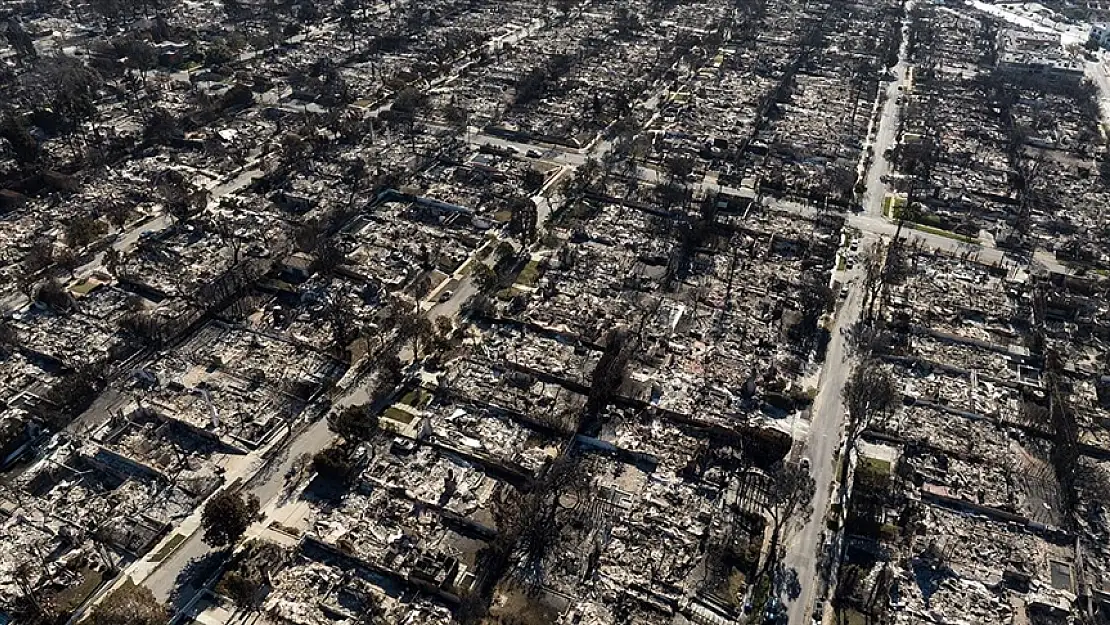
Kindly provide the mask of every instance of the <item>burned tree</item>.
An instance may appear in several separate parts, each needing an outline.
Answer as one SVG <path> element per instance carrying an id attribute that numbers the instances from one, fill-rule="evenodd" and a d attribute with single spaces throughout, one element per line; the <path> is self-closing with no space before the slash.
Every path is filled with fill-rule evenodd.
<path id="1" fill-rule="evenodd" d="M 510 575 L 511 579 L 534 591 L 543 586 L 545 577 L 545 560 L 558 541 L 564 522 L 559 513 L 562 498 L 566 495 L 584 490 L 590 477 L 581 458 L 576 456 L 562 456 L 551 465 L 543 476 L 526 492 L 501 492 L 491 510 L 499 534 L 483 553 L 494 580 Z"/>
<path id="2" fill-rule="evenodd" d="M 33 165 L 39 160 L 40 154 L 39 144 L 31 134 L 29 128 L 22 115 L 8 111 L 0 122 L 0 138 L 7 142 L 8 150 L 19 164 L 25 166 Z"/>
<path id="3" fill-rule="evenodd" d="M 788 524 L 792 519 L 798 519 L 804 522 L 813 513 L 812 502 L 816 487 L 815 481 L 807 469 L 799 464 L 788 462 L 780 462 L 769 471 L 766 489 L 765 510 L 771 522 L 772 533 L 768 556 L 762 568 L 760 576 L 767 574 L 773 567 L 779 556 L 778 551 Z"/>
<path id="4" fill-rule="evenodd" d="M 874 317 L 876 304 L 879 300 L 883 289 L 882 277 L 884 260 L 884 250 L 882 245 L 876 245 L 869 248 L 863 258 L 864 274 L 863 278 L 864 294 L 863 321 L 870 322 Z"/>
<path id="5" fill-rule="evenodd" d="M 35 302 L 47 307 L 58 314 L 66 314 L 77 310 L 78 308 L 76 300 L 64 286 L 56 279 L 50 279 L 38 286 L 35 291 L 33 298 Z"/>
<path id="6" fill-rule="evenodd" d="M 538 221 L 537 207 L 531 199 L 524 197 L 517 197 L 510 201 L 509 207 L 511 214 L 508 229 L 509 233 L 516 236 L 526 245 L 535 241 L 537 235 Z"/>
<path id="7" fill-rule="evenodd" d="M 715 198 L 711 197 L 702 202 L 698 215 L 692 218 L 680 220 L 678 230 L 678 236 L 668 262 L 664 283 L 669 288 L 673 286 L 675 279 L 680 280 L 688 274 L 692 264 L 699 251 L 712 243 L 717 222 L 717 203 Z M 683 190 L 684 198 L 687 192 Z"/>
<path id="8" fill-rule="evenodd" d="M 20 341 L 19 334 L 7 317 L 0 316 L 0 357 L 3 357 L 13 352 L 19 347 Z"/>
<path id="9" fill-rule="evenodd" d="M 174 218 L 175 222 L 182 223 L 192 218 L 206 207 L 207 201 L 207 192 L 193 190 L 192 186 L 181 173 L 171 170 L 166 170 L 160 177 L 158 184 L 159 195 L 166 212 Z"/>
<path id="10" fill-rule="evenodd" d="M 635 348 L 635 338 L 626 329 L 618 328 L 610 332 L 606 341 L 606 349 L 594 370 L 586 410 L 587 415 L 596 417 L 615 395 L 623 382 L 626 368 Z"/>
<path id="11" fill-rule="evenodd" d="M 431 321 L 416 310 L 406 314 L 402 313 L 397 319 L 396 326 L 398 337 L 402 343 L 410 343 L 414 360 L 420 360 L 422 354 L 427 356 L 426 349 L 435 339 L 435 331 Z"/>
<path id="12" fill-rule="evenodd" d="M 885 414 L 893 409 L 900 396 L 898 387 L 890 372 L 878 360 L 867 360 L 855 368 L 842 393 L 848 418 L 847 433 L 845 449 L 850 450 L 854 449 L 858 439 L 872 417 L 877 414 Z M 846 483 L 850 465 L 846 462 L 842 462 L 839 469 L 839 483 Z M 848 493 L 848 489 L 840 489 L 842 504 Z"/>
<path id="13" fill-rule="evenodd" d="M 227 570 L 216 585 L 216 591 L 232 600 L 237 607 L 249 613 L 260 611 L 269 581 L 270 572 L 287 562 L 290 554 L 287 549 L 275 543 L 256 539 L 247 542 L 242 550 L 236 554 Z"/>
<path id="14" fill-rule="evenodd" d="M 1047 392 L 1049 419 L 1052 429 L 1052 448 L 1050 457 L 1061 491 L 1061 498 L 1068 526 L 1073 526 L 1077 522 L 1076 513 L 1079 502 L 1078 486 L 1076 477 L 1079 464 L 1079 428 L 1074 410 L 1069 399 L 1070 384 L 1065 377 L 1062 358 L 1058 352 L 1050 349 L 1045 358 L 1045 387 Z"/>
<path id="15" fill-rule="evenodd" d="M 858 366 L 844 387 L 844 400 L 852 431 L 862 429 L 873 415 L 888 412 L 895 404 L 899 397 L 898 387 L 890 373 L 878 360 L 868 360 Z"/>
<path id="16" fill-rule="evenodd" d="M 6 31 L 6 36 L 9 43 L 15 51 L 17 57 L 21 63 L 30 60 L 35 60 L 38 56 L 33 39 L 27 31 L 19 17 L 14 15 L 8 19 Z"/>
<path id="17" fill-rule="evenodd" d="M 833 293 L 820 275 L 808 274 L 804 278 L 800 286 L 796 303 L 798 318 L 788 331 L 789 338 L 794 341 L 799 351 L 804 354 L 808 354 L 821 345 L 822 328 L 820 324 L 821 317 L 830 307 L 833 301 Z"/>

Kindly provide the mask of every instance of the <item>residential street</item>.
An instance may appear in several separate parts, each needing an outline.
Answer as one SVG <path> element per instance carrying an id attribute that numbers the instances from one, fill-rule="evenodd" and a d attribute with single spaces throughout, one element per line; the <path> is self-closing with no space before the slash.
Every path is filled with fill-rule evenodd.
<path id="1" fill-rule="evenodd" d="M 1105 7 L 908 1 L 864 3 L 615 0 L 219 2 L 10 2 L 1 23 L 0 161 L 0 625 L 848 625 L 1093 623 L 1110 610 L 1097 591 L 1110 576 L 1110 519 L 1092 513 L 1110 494 L 1110 430 L 1097 417 L 1110 406 L 1110 259 L 1110 22 Z"/>
<path id="2" fill-rule="evenodd" d="M 816 485 L 812 514 L 800 529 L 794 524 L 794 533 L 787 538 L 785 545 L 786 553 L 783 562 L 786 573 L 796 572 L 802 593 L 788 605 L 789 623 L 809 625 L 812 608 L 819 589 L 817 570 L 818 557 L 826 538 L 826 517 L 838 470 L 841 439 L 845 418 L 842 402 L 842 392 L 851 371 L 851 363 L 843 330 L 850 327 L 858 320 L 864 297 L 858 270 L 847 275 L 854 279 L 847 298 L 840 303 L 830 332 L 831 336 L 822 370 L 818 393 L 811 408 L 811 419 L 801 453 L 794 453 L 795 458 L 801 456 L 809 459 L 812 473 Z M 870 238 L 861 247 L 877 244 L 876 238 Z"/>
<path id="3" fill-rule="evenodd" d="M 191 598 L 219 563 L 218 558 L 205 559 L 216 551 L 203 542 L 203 531 L 195 531 L 165 560 L 152 570 L 142 583 L 149 588 L 159 600 L 176 599 L 176 607 L 180 607 Z M 335 438 L 327 426 L 327 421 L 323 419 L 311 424 L 277 455 L 272 464 L 261 471 L 248 483 L 247 491 L 259 498 L 262 509 L 265 510 L 283 498 L 287 490 L 286 474 L 306 455 L 310 456 L 328 446 Z M 260 528 L 268 524 L 266 520 L 259 524 Z"/>
<path id="4" fill-rule="evenodd" d="M 825 520 L 836 475 L 844 418 L 840 395 L 851 370 L 841 329 L 851 326 L 859 316 L 863 295 L 856 278 L 846 299 L 839 304 L 809 426 L 803 430 L 802 449 L 793 456 L 809 458 L 817 486 L 812 515 L 786 542 L 785 568 L 796 571 L 802 594 L 789 604 L 790 623 L 808 623 L 818 589 L 817 581 L 818 553 L 825 540 Z M 203 542 L 198 510 L 176 530 L 187 537 L 161 562 L 139 561 L 128 574 L 151 589 L 159 600 L 173 600 L 178 609 L 185 605 L 223 560 L 222 556 Z M 907 76 L 904 62 L 893 69 L 898 79 L 889 84 L 874 139 L 875 158 L 866 175 L 865 213 L 847 215 L 847 224 L 865 233 L 866 246 L 893 235 L 898 228 L 880 214 L 888 185 L 882 179 L 891 169 L 883 153 L 896 139 L 899 89 Z M 264 467 L 260 451 L 244 457 L 237 473 L 248 480 L 247 490 L 259 498 L 263 510 L 273 513 L 288 493 L 287 472 L 335 440 L 323 418 L 296 435 L 269 465 Z M 469 276 L 459 273 L 431 292 L 422 307 L 427 318 L 456 318 L 463 303 L 477 290 Z M 543 147 L 541 159 L 564 167 L 561 176 L 569 176 L 590 157 L 601 158 L 612 146 L 608 140 L 600 140 L 585 149 Z M 978 254 L 986 262 L 1003 262 L 1003 252 L 907 228 L 902 235 L 937 249 Z M 245 187 L 259 172 L 256 161 L 211 191 L 210 208 L 217 205 L 221 197 Z M 113 244 L 122 252 L 134 246 L 143 232 L 162 230 L 171 223 L 165 216 L 134 226 Z M 470 141 L 522 153 L 538 148 L 532 145 L 475 132 Z M 818 211 L 813 207 L 786 200 L 763 199 L 769 206 L 812 218 Z M 367 399 L 366 390 L 357 385 L 335 403 L 340 406 L 364 404 Z M 699 193 L 747 194 L 742 190 L 704 181 L 696 185 Z M 648 182 L 660 182 L 663 176 L 654 168 L 640 167 L 636 175 Z M 101 253 L 80 270 L 83 274 L 101 268 L 103 257 Z M 654 107 L 660 102 L 661 88 L 649 97 L 644 105 Z M 539 222 L 545 222 L 551 206 L 543 204 Z M 263 531 L 271 519 L 266 517 L 252 532 Z M 406 347 L 401 357 L 412 358 Z M 440 302 L 443 292 L 452 293 Z"/>
<path id="5" fill-rule="evenodd" d="M 899 122 L 900 99 L 907 86 L 908 66 L 906 62 L 908 39 L 908 22 L 904 22 L 899 60 L 890 72 L 897 78 L 887 84 L 882 103 L 882 112 L 871 144 L 873 159 L 864 179 L 866 188 L 862 203 L 865 214 L 882 216 L 882 204 L 887 192 L 887 186 L 883 181 L 884 176 L 890 175 L 891 167 L 885 152 L 896 144 Z M 907 3 L 906 8 L 907 14 L 912 8 L 912 3 Z"/>

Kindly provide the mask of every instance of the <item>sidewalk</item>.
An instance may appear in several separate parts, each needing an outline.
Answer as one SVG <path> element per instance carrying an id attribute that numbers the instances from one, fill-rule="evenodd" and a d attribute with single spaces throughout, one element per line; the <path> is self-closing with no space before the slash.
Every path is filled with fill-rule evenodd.
<path id="1" fill-rule="evenodd" d="M 86 612 L 92 609 L 113 591 L 128 581 L 141 585 L 166 563 L 172 560 L 174 554 L 201 530 L 201 522 L 204 508 L 208 501 L 220 493 L 241 488 L 266 467 L 270 452 L 280 447 L 287 440 L 286 436 L 275 437 L 264 446 L 244 456 L 237 469 L 225 474 L 226 483 L 214 492 L 203 502 L 199 503 L 194 511 L 150 549 L 146 555 L 128 566 L 109 584 L 100 589 L 93 598 L 71 616 L 67 623 L 72 624 L 79 622 Z M 161 557 L 156 560 L 152 558 L 157 555 Z"/>

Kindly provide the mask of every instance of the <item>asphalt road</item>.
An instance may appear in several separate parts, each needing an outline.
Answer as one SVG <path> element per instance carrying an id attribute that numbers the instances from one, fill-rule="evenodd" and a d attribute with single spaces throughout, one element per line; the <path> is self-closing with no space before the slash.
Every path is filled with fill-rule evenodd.
<path id="1" fill-rule="evenodd" d="M 801 589 L 800 595 L 788 604 L 789 623 L 799 625 L 811 623 L 812 606 L 819 590 L 817 573 L 818 555 L 823 548 L 825 535 L 825 518 L 829 507 L 831 491 L 837 474 L 837 456 L 845 419 L 842 400 L 842 392 L 851 370 L 851 364 L 841 329 L 849 327 L 859 318 L 863 297 L 862 281 L 855 272 L 847 273 L 848 278 L 855 277 L 849 288 L 849 294 L 840 304 L 833 325 L 819 384 L 819 390 L 811 410 L 811 419 L 802 455 L 809 459 L 816 487 L 812 504 L 813 512 L 801 527 L 793 526 L 795 531 L 786 538 L 784 560 L 785 570 L 795 572 Z M 875 238 L 869 237 L 868 245 L 873 244 Z"/>
<path id="2" fill-rule="evenodd" d="M 899 63 L 894 70 L 900 78 L 896 81 L 889 83 L 873 146 L 873 160 L 866 177 L 866 189 L 862 204 L 866 214 L 882 216 L 882 205 L 888 188 L 882 179 L 891 172 L 891 165 L 886 155 L 886 151 L 894 146 L 898 129 L 898 100 L 901 92 L 898 88 L 904 84 L 905 68 L 904 63 Z"/>
<path id="3" fill-rule="evenodd" d="M 173 601 L 174 609 L 180 609 L 200 590 L 222 559 L 222 554 L 204 543 L 201 531 L 196 531 L 185 541 L 142 582 L 161 601 Z M 286 475 L 300 460 L 302 456 L 311 456 L 327 447 L 336 439 L 328 428 L 326 419 L 320 419 L 295 436 L 272 463 L 252 478 L 246 490 L 259 498 L 263 511 L 282 501 L 294 485 L 287 480 Z M 430 319 L 445 316 L 451 318 L 457 317 L 464 302 L 478 290 L 468 277 L 454 285 L 452 297 L 443 302 L 436 303 L 424 313 Z M 346 397 L 335 400 L 338 405 L 363 405 L 369 400 L 365 388 L 355 386 Z M 411 351 L 400 354 L 403 360 L 411 358 Z"/>
<path id="4" fill-rule="evenodd" d="M 850 371 L 840 328 L 849 326 L 858 317 L 863 294 L 856 280 L 836 317 L 803 453 L 810 461 L 817 487 L 811 517 L 787 538 L 785 564 L 797 573 L 802 593 L 788 607 L 791 623 L 808 623 L 817 588 L 816 581 L 817 553 L 823 541 L 824 521 L 836 472 L 834 464 L 844 420 L 841 402 L 841 393 Z M 218 559 L 197 532 L 145 579 L 144 583 L 160 600 L 176 596 L 188 599 L 207 578 L 208 567 L 197 565 Z M 248 489 L 259 498 L 264 510 L 286 494 L 286 473 L 303 454 L 312 454 L 326 447 L 334 439 L 324 419 L 295 437 L 275 464 L 254 478 Z M 580 166 L 589 156 L 600 157 L 612 147 L 607 141 L 599 141 L 588 149 L 574 150 L 545 148 L 486 135 L 472 137 L 472 143 L 487 143 L 501 147 L 512 147 L 523 154 L 532 149 L 540 149 L 543 160 L 572 167 Z M 431 320 L 440 316 L 457 317 L 461 305 L 477 290 L 468 278 L 461 278 L 449 287 L 454 291 L 448 300 L 432 304 L 425 312 Z M 876 137 L 878 158 L 886 144 L 892 144 L 897 127 L 895 97 L 886 101 Z M 893 235 L 895 226 L 878 215 L 854 215 L 849 218 L 849 224 L 871 235 Z M 966 245 L 953 240 L 908 230 L 906 235 L 922 238 L 929 245 L 946 249 L 967 249 Z M 214 197 L 229 192 L 249 182 L 249 175 L 242 175 L 237 179 L 212 190 Z M 784 201 L 779 207 L 805 214 L 813 209 Z M 649 181 L 658 181 L 659 173 L 642 167 L 640 176 Z M 364 389 L 356 389 L 339 403 L 360 403 L 357 399 Z M 871 171 L 868 177 L 870 194 L 872 177 L 881 186 L 881 176 Z M 707 190 L 737 191 L 712 185 L 701 185 Z M 880 212 L 883 193 L 876 187 Z M 647 102 L 653 104 L 659 100 L 657 94 Z"/>
<path id="5" fill-rule="evenodd" d="M 908 39 L 908 22 L 904 22 L 898 63 L 891 70 L 897 79 L 888 83 L 878 126 L 872 143 L 873 151 L 873 160 L 865 178 L 866 188 L 862 204 L 866 214 L 882 216 L 882 203 L 887 191 L 886 185 L 882 179 L 891 172 L 890 164 L 885 155 L 886 150 L 894 146 L 897 138 L 900 107 L 898 100 L 905 86 L 908 66 L 906 62 Z M 907 15 L 913 3 L 908 3 L 906 7 Z"/>
<path id="6" fill-rule="evenodd" d="M 1099 106 L 1104 118 L 1110 117 L 1110 77 L 1108 77 L 1107 62 L 1100 52 L 1100 60 L 1096 62 L 1089 62 L 1086 66 L 1086 74 L 1096 87 L 1099 95 L 1098 102 Z"/>
<path id="7" fill-rule="evenodd" d="M 221 554 L 203 541 L 203 531 L 196 531 L 142 583 L 161 601 L 174 600 L 174 608 L 180 608 L 198 591 L 222 560 Z M 258 497 L 263 510 L 280 501 L 291 489 L 285 475 L 306 455 L 311 456 L 328 446 L 335 438 L 328 428 L 326 418 L 311 424 L 301 433 L 265 468 L 255 476 L 245 490 Z"/>

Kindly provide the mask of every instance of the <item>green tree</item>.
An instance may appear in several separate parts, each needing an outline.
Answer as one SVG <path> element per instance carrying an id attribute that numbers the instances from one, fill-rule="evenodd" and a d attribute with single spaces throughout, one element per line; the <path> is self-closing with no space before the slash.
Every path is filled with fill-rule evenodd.
<path id="1" fill-rule="evenodd" d="M 378 425 L 377 415 L 370 415 L 366 408 L 361 406 L 350 406 L 338 412 L 335 412 L 328 416 L 328 427 L 334 433 L 347 441 L 354 442 L 368 440 L 377 431 Z"/>
<path id="2" fill-rule="evenodd" d="M 222 547 L 234 544 L 244 535 L 250 526 L 259 517 L 260 503 L 257 497 L 251 494 L 244 496 L 225 490 L 212 497 L 205 506 L 202 515 L 201 524 L 204 530 L 204 541 L 214 547 Z"/>
<path id="3" fill-rule="evenodd" d="M 230 599 L 240 608 L 249 612 L 257 611 L 260 606 L 260 598 L 262 587 L 261 580 L 256 577 L 243 574 L 237 571 L 230 571 L 224 575 L 220 582 L 219 591 Z"/>
<path id="4" fill-rule="evenodd" d="M 151 591 L 146 587 L 137 585 L 129 581 L 109 595 L 91 611 L 87 620 L 88 625 L 164 625 L 170 619 L 170 613 L 164 605 L 159 603 Z"/>
<path id="5" fill-rule="evenodd" d="M 318 474 L 328 479 L 343 481 L 350 476 L 353 466 L 348 447 L 344 445 L 332 445 L 315 454 L 312 461 L 312 468 Z"/>
<path id="6" fill-rule="evenodd" d="M 495 291 L 498 285 L 498 278 L 496 272 L 483 262 L 478 262 L 472 272 L 472 279 L 479 292 L 487 294 Z"/>

